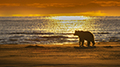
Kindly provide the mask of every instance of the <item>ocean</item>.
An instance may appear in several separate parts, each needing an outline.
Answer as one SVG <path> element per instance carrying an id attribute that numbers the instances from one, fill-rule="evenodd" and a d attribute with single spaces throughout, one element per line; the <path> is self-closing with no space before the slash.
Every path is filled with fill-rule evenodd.
<path id="1" fill-rule="evenodd" d="M 93 33 L 95 38 L 95 42 L 120 42 L 120 17 L 118 16 L 84 16 L 40 16 L 38 17 L 0 17 L 0 42 L 1 46 L 3 44 L 49 44 L 47 45 L 54 44 L 54 45 L 61 44 L 59 45 L 66 44 L 73 44 L 78 43 L 79 40 L 78 37 L 73 35 L 75 31 L 76 30 L 89 31 Z"/>

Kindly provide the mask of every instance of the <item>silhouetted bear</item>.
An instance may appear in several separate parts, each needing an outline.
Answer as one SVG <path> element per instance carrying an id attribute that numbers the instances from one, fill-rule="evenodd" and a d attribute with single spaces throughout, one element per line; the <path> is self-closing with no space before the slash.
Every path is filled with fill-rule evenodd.
<path id="1" fill-rule="evenodd" d="M 84 40 L 87 40 L 87 44 L 89 48 L 90 44 L 90 40 L 93 44 L 93 47 L 95 43 L 93 34 L 91 32 L 87 31 L 75 31 L 74 35 L 80 36 L 79 37 L 79 44 L 81 48 L 81 45 L 80 45 L 82 41 L 82 46 L 83 48 Z"/>

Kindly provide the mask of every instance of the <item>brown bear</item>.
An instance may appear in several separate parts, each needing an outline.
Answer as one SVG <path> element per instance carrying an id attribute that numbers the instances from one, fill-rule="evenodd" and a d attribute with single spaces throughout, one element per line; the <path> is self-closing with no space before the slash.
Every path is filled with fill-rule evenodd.
<path id="1" fill-rule="evenodd" d="M 94 43 L 93 44 L 94 47 L 95 41 L 94 40 L 94 36 L 91 32 L 87 31 L 75 31 L 74 35 L 77 35 L 79 38 L 79 44 L 81 48 L 81 41 L 82 43 L 82 47 L 84 47 L 83 44 L 84 44 L 84 40 L 88 41 L 87 42 L 87 46 L 90 47 L 90 42 Z"/>

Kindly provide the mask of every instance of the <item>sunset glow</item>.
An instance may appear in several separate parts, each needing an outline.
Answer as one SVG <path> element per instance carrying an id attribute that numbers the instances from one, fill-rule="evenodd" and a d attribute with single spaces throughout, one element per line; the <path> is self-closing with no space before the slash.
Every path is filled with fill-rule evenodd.
<path id="1" fill-rule="evenodd" d="M 118 0 L 83 0 L 85 1 L 77 0 L 73 0 L 75 1 L 71 0 L 43 0 L 45 1 L 41 0 L 18 0 L 20 1 L 16 0 L 1 0 L 0 3 L 0 16 L 120 16 L 120 1 Z"/>
<path id="2" fill-rule="evenodd" d="M 60 20 L 81 20 L 90 19 L 90 17 L 80 16 L 58 16 L 54 17 L 51 17 L 51 19 Z"/>

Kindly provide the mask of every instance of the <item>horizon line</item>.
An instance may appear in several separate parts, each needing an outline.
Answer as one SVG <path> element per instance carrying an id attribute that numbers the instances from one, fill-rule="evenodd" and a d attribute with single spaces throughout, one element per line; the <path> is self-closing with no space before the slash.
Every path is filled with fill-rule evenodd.
<path id="1" fill-rule="evenodd" d="M 39 16 L 36 16 L 37 15 L 29 16 L 29 15 L 25 15 L 25 16 L 0 16 L 0 17 L 40 17 L 40 16 L 89 16 L 89 15 L 39 15 Z M 118 17 L 118 16 L 113 16 L 113 17 Z M 105 16 L 101 16 L 101 17 L 105 17 Z M 109 15 L 106 15 L 106 16 L 109 16 Z M 94 16 L 91 16 L 91 17 L 94 17 Z M 110 15 L 112 17 L 112 15 Z M 98 17 L 100 17 L 99 15 Z M 97 17 L 97 16 L 96 16 Z"/>

